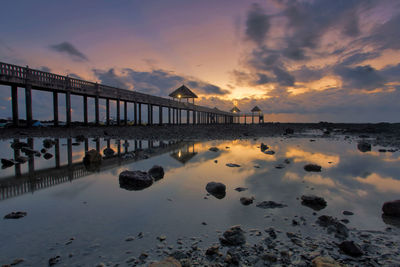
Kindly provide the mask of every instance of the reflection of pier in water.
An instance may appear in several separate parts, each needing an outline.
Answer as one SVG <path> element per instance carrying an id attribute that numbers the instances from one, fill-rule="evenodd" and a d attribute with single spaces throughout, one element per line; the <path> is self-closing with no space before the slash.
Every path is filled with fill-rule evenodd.
<path id="1" fill-rule="evenodd" d="M 35 155 L 29 156 L 28 165 L 28 172 L 25 174 L 21 174 L 21 168 L 20 164 L 15 164 L 15 176 L 12 176 L 0 178 L 0 201 L 17 196 L 59 184 L 72 181 L 94 173 L 87 170 L 82 161 L 74 163 L 72 161 L 72 138 L 67 138 L 67 145 L 68 163 L 64 165 L 60 166 L 60 144 L 59 139 L 55 139 L 55 163 L 56 167 L 43 169 L 35 171 Z M 147 148 L 142 149 L 142 140 L 134 140 L 134 151 L 128 151 L 129 145 L 126 139 L 122 145 L 120 140 L 116 140 L 117 150 L 115 155 L 102 158 L 102 162 L 98 171 L 102 171 L 113 168 L 117 166 L 123 165 L 149 158 L 194 145 L 194 142 L 174 141 L 164 142 L 160 141 L 158 146 L 155 146 L 153 141 L 149 140 Z M 20 156 L 20 149 L 14 149 L 14 159 Z M 28 144 L 29 148 L 33 149 L 33 138 L 28 138 Z M 86 138 L 84 142 L 85 147 L 85 151 L 89 151 L 89 142 Z M 100 140 L 96 138 L 96 150 L 100 152 Z M 108 148 L 110 146 L 110 140 L 106 140 Z M 121 151 L 121 146 L 123 146 L 124 152 Z M 14 139 L 14 142 L 18 142 L 18 139 Z"/>

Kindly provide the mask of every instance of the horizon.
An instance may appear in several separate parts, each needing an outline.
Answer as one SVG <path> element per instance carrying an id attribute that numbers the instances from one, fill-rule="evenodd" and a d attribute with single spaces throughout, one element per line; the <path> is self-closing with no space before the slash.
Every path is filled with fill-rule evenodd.
<path id="1" fill-rule="evenodd" d="M 157 1 L 84 2 L 54 3 L 50 1 L 7 3 L 3 5 L 8 12 L 2 16 L 0 44 L 0 61 L 19 65 L 90 81 L 164 97 L 183 83 L 188 85 L 199 97 L 197 104 L 228 111 L 236 104 L 242 111 L 249 112 L 253 106 L 258 105 L 264 113 L 266 122 L 318 122 L 322 121 L 352 123 L 398 122 L 397 115 L 400 110 L 397 104 L 400 100 L 400 66 L 399 39 L 400 3 L 393 1 L 280 1 L 276 0 L 247 2 L 239 1 L 203 1 L 199 3 L 175 0 L 167 2 Z M 33 91 L 34 120 L 49 120 L 52 95 L 46 92 Z M 11 117 L 11 94 L 8 86 L 0 86 L 2 93 L 0 100 L 0 118 Z M 82 103 L 72 98 L 72 120 L 81 120 L 83 111 Z M 60 120 L 65 120 L 65 99 L 59 96 Z M 19 111 L 21 120 L 26 114 L 21 102 Z M 115 114 L 116 107 L 114 102 L 111 106 L 111 113 Z M 40 18 L 36 16 L 39 11 L 46 14 Z M 88 102 L 89 109 L 93 110 L 93 101 Z M 89 121 L 93 120 L 93 114 L 89 114 Z M 16 22 L 14 17 L 22 17 Z M 22 93 L 19 102 L 24 100 Z"/>

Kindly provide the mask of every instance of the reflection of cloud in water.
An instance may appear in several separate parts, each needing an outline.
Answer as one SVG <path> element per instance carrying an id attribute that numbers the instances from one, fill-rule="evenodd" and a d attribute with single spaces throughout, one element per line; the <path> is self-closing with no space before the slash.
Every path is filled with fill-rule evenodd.
<path id="1" fill-rule="evenodd" d="M 365 178 L 359 177 L 356 178 L 359 182 L 372 185 L 379 191 L 382 192 L 393 192 L 400 193 L 400 181 L 394 179 L 390 177 L 383 177 L 376 173 L 371 174 Z"/>
<path id="2" fill-rule="evenodd" d="M 330 187 L 334 187 L 336 184 L 331 178 L 327 177 L 323 177 L 322 175 L 318 174 L 308 174 L 304 176 L 304 180 L 311 183 L 315 184 L 328 186 Z"/>
<path id="3" fill-rule="evenodd" d="M 340 157 L 337 155 L 331 155 L 320 153 L 321 152 L 315 153 L 308 152 L 297 148 L 289 147 L 286 153 L 286 157 L 290 158 L 294 158 L 294 162 L 308 162 L 320 165 L 324 168 L 329 168 L 337 165 L 340 161 Z M 329 162 L 333 162 L 331 164 L 327 163 Z"/>

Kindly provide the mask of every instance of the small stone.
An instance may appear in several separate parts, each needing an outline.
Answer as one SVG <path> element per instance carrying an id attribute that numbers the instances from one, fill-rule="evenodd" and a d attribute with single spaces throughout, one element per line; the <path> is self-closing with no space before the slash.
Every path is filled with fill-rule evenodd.
<path id="1" fill-rule="evenodd" d="M 135 240 L 135 237 L 131 236 L 128 237 L 124 240 L 128 242 Z"/>
<path id="2" fill-rule="evenodd" d="M 208 151 L 217 152 L 220 150 L 216 147 L 212 147 L 208 149 L 210 150 Z"/>
<path id="3" fill-rule="evenodd" d="M 273 201 L 264 201 L 262 202 L 258 202 L 256 206 L 260 208 L 266 209 L 281 208 L 287 207 L 287 205 L 279 203 L 277 203 Z"/>
<path id="4" fill-rule="evenodd" d="M 164 171 L 163 167 L 156 165 L 154 165 L 148 172 L 150 176 L 151 176 L 156 180 L 162 179 L 164 176 Z"/>
<path id="5" fill-rule="evenodd" d="M 249 188 L 240 187 L 236 187 L 238 188 L 233 189 L 239 192 L 241 192 L 246 190 Z"/>
<path id="6" fill-rule="evenodd" d="M 346 265 L 343 265 L 337 262 L 329 256 L 327 257 L 318 256 L 312 260 L 313 267 L 343 267 Z"/>
<path id="7" fill-rule="evenodd" d="M 321 172 L 321 166 L 320 166 L 316 164 L 308 164 L 304 166 L 304 170 L 308 172 Z"/>
<path id="8" fill-rule="evenodd" d="M 12 212 L 4 216 L 4 219 L 18 219 L 26 216 L 27 214 L 27 212 L 23 212 L 19 211 L 17 212 Z"/>
<path id="9" fill-rule="evenodd" d="M 350 211 L 343 211 L 343 215 L 349 215 L 347 216 L 354 215 L 354 213 Z"/>
<path id="10" fill-rule="evenodd" d="M 43 157 L 44 157 L 44 159 L 48 160 L 52 158 L 54 156 L 50 153 L 45 153 Z"/>
<path id="11" fill-rule="evenodd" d="M 158 240 L 162 242 L 162 241 L 166 240 L 166 236 L 164 235 L 160 235 L 162 236 L 157 237 Z"/>
<path id="12" fill-rule="evenodd" d="M 221 199 L 225 197 L 226 193 L 226 187 L 223 183 L 213 182 L 209 182 L 206 186 L 206 191 L 215 197 L 219 199 Z"/>
<path id="13" fill-rule="evenodd" d="M 226 246 L 240 246 L 244 244 L 245 244 L 246 240 L 244 233 L 244 232 L 239 225 L 235 225 L 237 226 L 233 226 L 228 230 L 224 232 L 223 237 L 220 238 L 220 241 L 221 245 Z"/>
<path id="14" fill-rule="evenodd" d="M 207 249 L 205 254 L 209 256 L 211 256 L 217 254 L 218 254 L 219 250 L 219 245 L 214 245 L 212 246 Z"/>
<path id="15" fill-rule="evenodd" d="M 359 257 L 363 255 L 363 253 L 360 247 L 353 241 L 343 241 L 342 243 L 338 245 L 341 250 L 342 251 L 346 254 L 353 257 Z"/>
<path id="16" fill-rule="evenodd" d="M 254 199 L 254 197 L 241 197 L 240 200 L 241 204 L 246 206 L 252 204 Z"/>
<path id="17" fill-rule="evenodd" d="M 52 258 L 50 258 L 48 262 L 49 266 L 52 266 L 60 262 L 61 261 L 61 257 L 60 256 L 56 256 Z"/>
<path id="18" fill-rule="evenodd" d="M 274 155 L 275 153 L 276 152 L 272 150 L 268 150 L 268 151 L 263 152 L 268 155 Z"/>
<path id="19" fill-rule="evenodd" d="M 18 259 L 14 259 L 12 263 L 11 262 L 11 266 L 17 265 L 25 261 L 23 260 L 25 259 L 19 258 Z"/>
<path id="20" fill-rule="evenodd" d="M 240 167 L 240 165 L 233 163 L 227 163 L 226 166 L 231 167 Z"/>

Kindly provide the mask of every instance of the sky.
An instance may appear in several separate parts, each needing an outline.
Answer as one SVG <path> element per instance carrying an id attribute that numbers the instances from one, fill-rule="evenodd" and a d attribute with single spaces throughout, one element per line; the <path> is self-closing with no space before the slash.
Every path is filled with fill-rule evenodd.
<path id="1" fill-rule="evenodd" d="M 398 122 L 400 95 L 400 0 L 262 0 L 255 1 L 233 0 L 205 0 L 199 1 L 177 0 L 116 0 L 80 1 L 21 0 L 3 2 L 0 20 L 0 61 L 34 68 L 164 97 L 182 84 L 188 85 L 199 97 L 197 104 L 228 110 L 237 105 L 242 112 L 249 112 L 256 104 L 265 113 L 265 121 L 296 122 Z M 51 119 L 52 97 L 49 93 L 35 92 L 33 96 L 34 106 L 34 119 Z M 8 86 L 0 86 L 0 117 L 11 117 L 10 91 Z M 73 98 L 73 119 L 82 119 L 82 100 Z M 22 96 L 19 114 L 24 115 Z M 60 95 L 60 105 L 64 100 Z"/>

